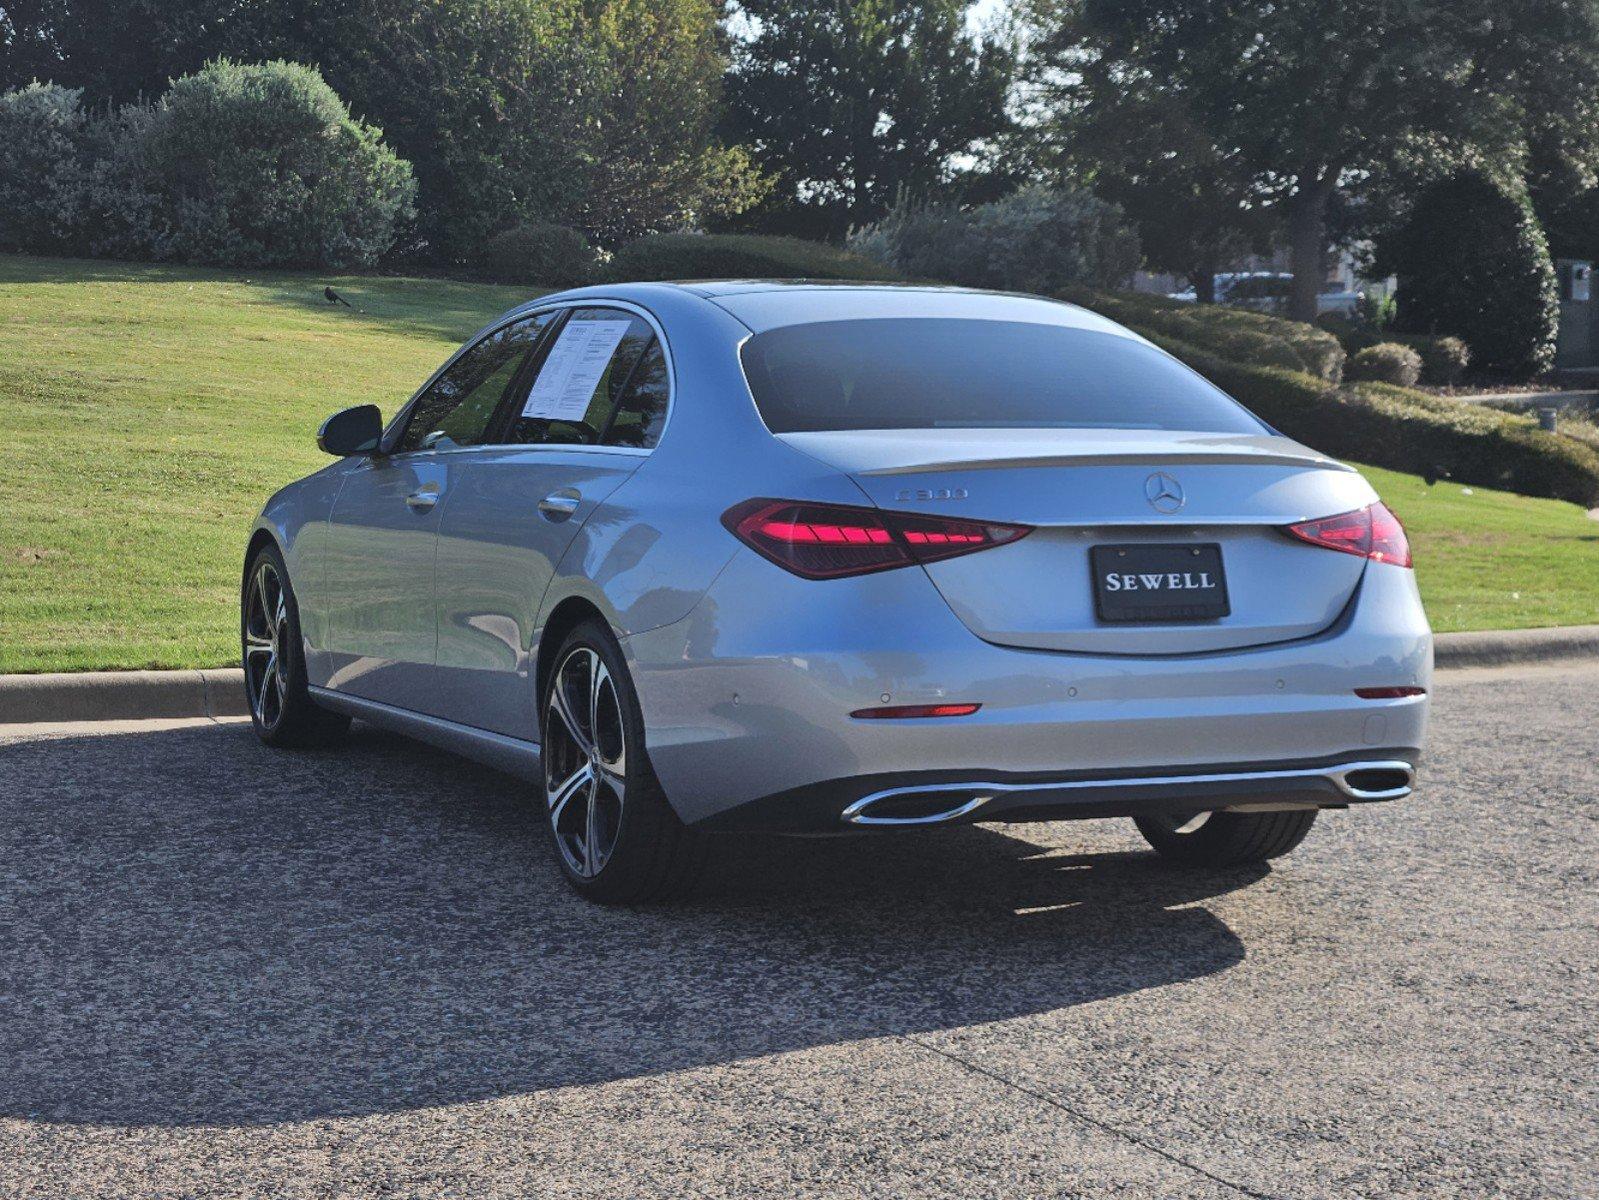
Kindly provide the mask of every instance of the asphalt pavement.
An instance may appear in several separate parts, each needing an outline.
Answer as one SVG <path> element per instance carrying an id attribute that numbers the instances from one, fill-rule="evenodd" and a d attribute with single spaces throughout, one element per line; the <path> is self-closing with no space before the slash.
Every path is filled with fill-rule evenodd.
<path id="1" fill-rule="evenodd" d="M 0 751 L 0 1197 L 168 1196 L 753 1197 L 1559 1198 L 1599 1196 L 1599 667 L 1457 672 L 1441 676 L 1422 790 L 1409 802 L 1324 815 L 1302 848 L 1270 869 L 1194 873 L 1164 866 L 1125 822 L 1001 826 L 840 840 L 743 840 L 724 847 L 720 885 L 690 904 L 635 911 L 592 908 L 567 893 L 549 862 L 524 787 L 505 777 L 365 728 L 340 752 L 272 753 L 241 724 L 163 723 L 4 730 Z"/>

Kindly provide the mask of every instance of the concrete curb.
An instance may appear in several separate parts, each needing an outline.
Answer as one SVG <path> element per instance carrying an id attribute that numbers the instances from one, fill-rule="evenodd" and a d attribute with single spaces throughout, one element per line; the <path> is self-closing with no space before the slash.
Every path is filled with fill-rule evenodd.
<path id="1" fill-rule="evenodd" d="M 1435 662 L 1441 668 L 1487 667 L 1551 662 L 1599 656 L 1599 625 L 1537 629 L 1454 633 L 1437 635 L 1435 639 Z"/>
<path id="2" fill-rule="evenodd" d="M 204 670 L 100 672 L 0 676 L 0 724 L 247 716 L 242 671 L 234 667 Z M 1436 665 L 1444 669 L 1517 665 L 1599 657 L 1599 625 L 1557 628 L 1442 634 L 1435 639 Z"/>
<path id="3" fill-rule="evenodd" d="M 235 668 L 200 670 L 91 672 L 0 676 L 0 724 L 237 716 L 247 715 L 242 670 Z"/>

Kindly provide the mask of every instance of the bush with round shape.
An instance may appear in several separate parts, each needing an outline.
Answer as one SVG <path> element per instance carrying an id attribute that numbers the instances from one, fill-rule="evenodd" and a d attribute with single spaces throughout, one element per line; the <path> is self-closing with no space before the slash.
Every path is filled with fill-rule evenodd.
<path id="1" fill-rule="evenodd" d="M 828 244 L 785 237 L 756 235 L 675 233 L 651 235 L 620 246 L 613 258 L 608 274 L 616 280 L 648 281 L 721 278 L 785 278 L 891 280 L 901 278 L 899 273 L 883 264 Z"/>
<path id="2" fill-rule="evenodd" d="M 0 94 L 0 248 L 43 253 L 64 253 L 79 248 L 82 239 L 89 168 L 90 121 L 81 106 L 81 91 L 50 84 L 35 83 Z"/>
<path id="3" fill-rule="evenodd" d="M 1409 346 L 1387 342 L 1363 348 L 1350 358 L 1344 376 L 1351 381 L 1371 381 L 1387 383 L 1402 387 L 1413 387 L 1421 377 L 1422 356 Z"/>
<path id="4" fill-rule="evenodd" d="M 1427 188 L 1418 196 L 1407 219 L 1379 242 L 1376 269 L 1399 278 L 1397 328 L 1410 333 L 1454 336 L 1467 344 L 1478 370 L 1513 379 L 1528 379 L 1549 369 L 1553 364 L 1558 315 L 1556 280 L 1545 237 L 1524 192 L 1514 191 L 1481 172 L 1466 169 Z"/>
<path id="5" fill-rule="evenodd" d="M 470 263 L 485 278 L 498 283 L 562 287 L 578 286 L 591 281 L 596 269 L 595 250 L 578 230 L 552 223 L 531 220 L 518 223 L 486 239 L 473 253 Z"/>
<path id="6" fill-rule="evenodd" d="M 1075 285 L 1105 288 L 1123 286 L 1141 262 L 1139 242 L 1119 207 L 1080 189 L 1033 186 L 1023 188 L 1002 199 L 966 210 L 949 206 L 900 203 L 881 220 L 849 235 L 849 249 L 876 259 L 913 278 L 936 278 L 971 287 L 1051 294 Z"/>
<path id="7" fill-rule="evenodd" d="M 1461 379 L 1471 362 L 1471 351 L 1465 342 L 1455 336 L 1406 337 L 1404 342 L 1419 351 L 1422 362 L 1422 381 L 1431 385 L 1447 387 L 1455 384 Z"/>
<path id="8" fill-rule="evenodd" d="M 178 79 L 144 119 L 131 123 L 126 168 L 155 199 L 156 218 L 150 223 L 150 257 L 228 266 L 369 266 L 393 244 L 399 226 L 410 218 L 414 184 L 409 166 L 383 144 L 378 130 L 354 118 L 315 68 L 281 61 L 252 65 L 217 59 L 195 74 Z"/>

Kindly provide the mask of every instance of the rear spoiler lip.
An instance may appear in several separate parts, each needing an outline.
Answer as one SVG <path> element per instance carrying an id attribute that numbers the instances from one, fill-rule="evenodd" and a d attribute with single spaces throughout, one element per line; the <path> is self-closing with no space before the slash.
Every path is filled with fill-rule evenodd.
<path id="1" fill-rule="evenodd" d="M 1156 452 L 1135 454 L 1068 454 L 974 459 L 932 460 L 850 472 L 861 477 L 897 476 L 935 471 L 943 472 L 1019 468 L 1047 468 L 1093 466 L 1235 465 L 1286 466 L 1357 473 L 1355 468 L 1328 457 L 1265 452 L 1253 453 Z"/>

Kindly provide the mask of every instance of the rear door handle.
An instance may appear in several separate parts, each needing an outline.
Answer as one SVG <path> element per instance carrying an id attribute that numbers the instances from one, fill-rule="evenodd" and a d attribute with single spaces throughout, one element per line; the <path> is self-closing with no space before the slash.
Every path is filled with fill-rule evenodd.
<path id="1" fill-rule="evenodd" d="M 419 512 L 427 512 L 435 506 L 439 498 L 439 493 L 435 490 L 422 490 L 411 494 L 406 497 L 406 503 L 413 510 Z"/>
<path id="2" fill-rule="evenodd" d="M 581 502 L 581 494 L 576 488 L 564 488 L 552 493 L 539 502 L 538 509 L 545 518 L 553 522 L 560 522 L 569 519 L 577 510 Z"/>

